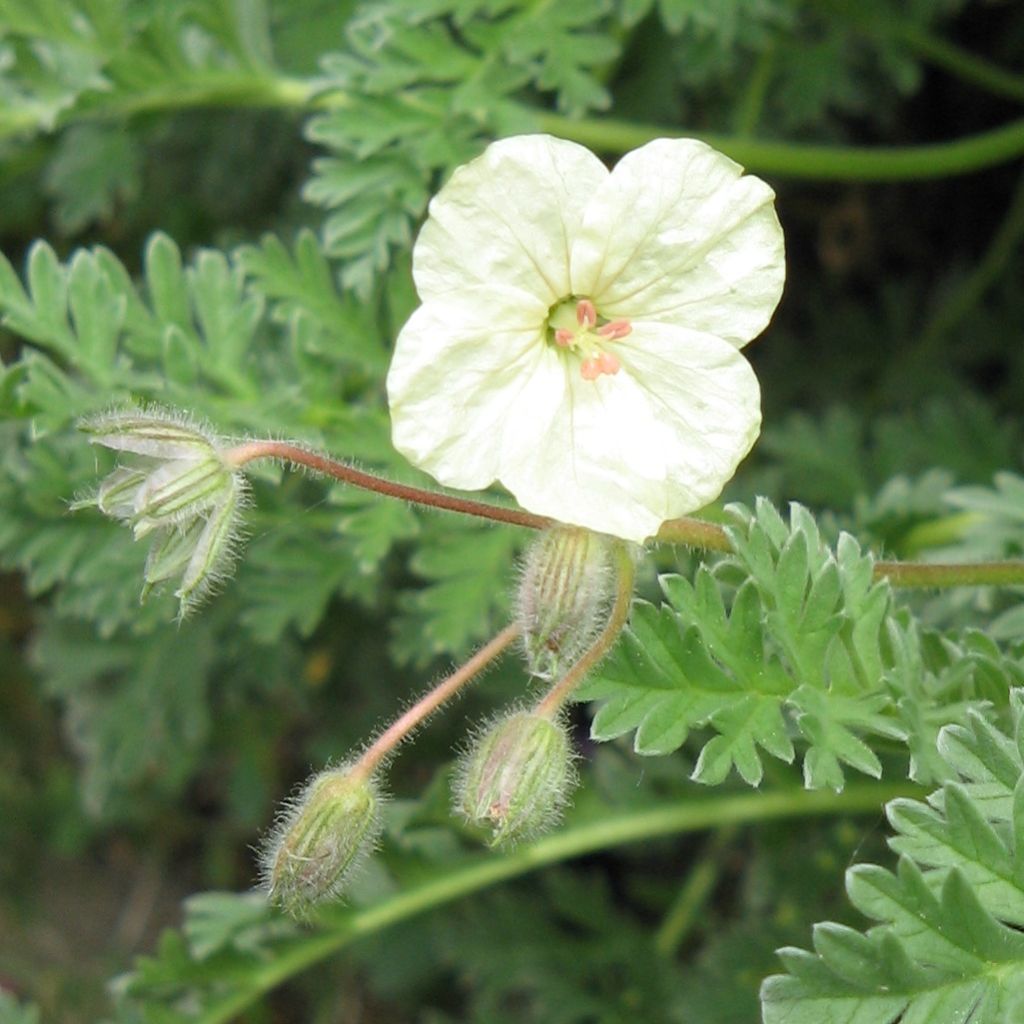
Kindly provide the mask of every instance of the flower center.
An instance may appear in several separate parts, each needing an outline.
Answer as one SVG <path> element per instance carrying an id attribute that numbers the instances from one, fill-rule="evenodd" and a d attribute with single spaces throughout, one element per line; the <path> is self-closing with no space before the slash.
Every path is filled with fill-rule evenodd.
<path id="1" fill-rule="evenodd" d="M 608 321 L 600 318 L 592 301 L 586 298 L 564 300 L 553 307 L 548 320 L 549 340 L 558 347 L 578 356 L 581 376 L 586 380 L 593 381 L 605 374 L 612 375 L 619 371 L 621 364 L 617 356 L 606 349 L 607 345 L 631 333 L 631 326 L 627 320 Z"/>

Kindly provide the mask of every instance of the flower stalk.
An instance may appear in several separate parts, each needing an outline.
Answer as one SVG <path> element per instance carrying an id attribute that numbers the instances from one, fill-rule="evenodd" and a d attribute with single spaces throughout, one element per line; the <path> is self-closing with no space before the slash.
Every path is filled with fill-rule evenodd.
<path id="1" fill-rule="evenodd" d="M 270 458 L 300 466 L 341 482 L 390 497 L 428 507 L 536 530 L 548 529 L 553 523 L 548 517 L 476 500 L 464 499 L 430 490 L 402 484 L 359 470 L 343 462 L 290 443 L 266 440 L 246 442 L 223 453 L 223 458 L 238 467 L 262 458 Z M 967 563 L 940 563 L 886 560 L 875 561 L 874 574 L 876 579 L 888 579 L 895 588 L 940 588 L 956 586 L 1024 585 L 1024 558 Z M 728 553 L 733 549 L 726 532 L 720 525 L 692 516 L 683 516 L 663 523 L 654 540 L 661 543 L 680 544 L 699 550 Z"/>
<path id="2" fill-rule="evenodd" d="M 370 778 L 380 765 L 405 738 L 492 662 L 516 640 L 519 632 L 517 625 L 510 625 L 501 631 L 470 658 L 400 716 L 380 734 L 352 765 L 351 772 L 354 776 L 366 779 Z"/>
<path id="3" fill-rule="evenodd" d="M 535 529 L 543 529 L 552 524 L 549 518 L 517 509 L 498 506 L 489 503 L 456 497 L 409 485 L 401 484 L 355 468 L 346 463 L 315 452 L 295 444 L 270 440 L 258 440 L 241 443 L 223 454 L 225 459 L 237 468 L 261 459 L 271 459 L 300 466 L 341 482 L 392 498 L 442 510 L 475 516 L 493 521 Z"/>

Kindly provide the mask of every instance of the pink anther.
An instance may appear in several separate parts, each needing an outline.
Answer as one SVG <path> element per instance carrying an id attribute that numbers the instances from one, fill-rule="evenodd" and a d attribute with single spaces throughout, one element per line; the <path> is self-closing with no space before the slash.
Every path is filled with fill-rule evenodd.
<path id="1" fill-rule="evenodd" d="M 574 339 L 574 332 L 568 329 L 557 329 L 554 334 L 554 341 L 561 347 L 567 347 L 571 345 Z"/>
<path id="2" fill-rule="evenodd" d="M 601 373 L 613 375 L 619 372 L 621 364 L 618 358 L 613 354 L 609 352 L 601 352 L 597 359 L 598 367 Z"/>
<path id="3" fill-rule="evenodd" d="M 628 321 L 620 319 L 608 322 L 598 329 L 597 333 L 609 340 L 615 340 L 626 336 L 631 333 L 632 327 Z"/>
<path id="4" fill-rule="evenodd" d="M 592 301 L 588 299 L 580 299 L 577 305 L 576 317 L 579 325 L 591 328 L 595 326 L 597 322 L 597 311 Z"/>
<path id="5" fill-rule="evenodd" d="M 580 365 L 580 372 L 583 379 L 589 381 L 593 381 L 603 374 L 598 357 L 591 357 L 582 361 Z"/>

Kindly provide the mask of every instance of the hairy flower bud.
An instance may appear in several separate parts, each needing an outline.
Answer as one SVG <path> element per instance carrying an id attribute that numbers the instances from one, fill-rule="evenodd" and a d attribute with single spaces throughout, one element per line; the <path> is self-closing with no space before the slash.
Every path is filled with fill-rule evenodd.
<path id="1" fill-rule="evenodd" d="M 614 588 L 614 573 L 612 569 L 612 538 L 582 528 L 558 525 L 540 534 L 527 552 L 517 595 L 517 614 L 528 668 L 534 674 L 546 679 L 555 678 L 590 646 L 606 619 Z"/>
<path id="2" fill-rule="evenodd" d="M 263 880 L 270 901 L 295 918 L 307 918 L 318 903 L 338 898 L 357 863 L 373 847 L 380 832 L 380 797 L 373 782 L 345 767 L 321 771 L 308 781 L 298 796 L 286 805 L 261 857 Z"/>
<path id="3" fill-rule="evenodd" d="M 521 710 L 501 719 L 482 733 L 462 759 L 457 777 L 455 797 L 456 810 L 472 824 L 491 828 L 491 845 L 514 842 L 537 834 L 556 822 L 575 782 L 570 740 L 561 722 Z"/>
<path id="4" fill-rule="evenodd" d="M 212 433 L 179 414 L 158 408 L 140 410 L 132 408 L 92 417 L 80 425 L 94 443 L 122 453 L 126 464 L 118 465 L 100 485 L 94 497 L 78 502 L 73 507 L 96 506 L 102 513 L 131 525 L 135 538 L 153 538 L 144 574 L 143 601 L 154 587 L 167 580 L 180 576 L 180 585 L 175 592 L 184 616 L 225 574 L 232 561 L 238 535 L 238 524 L 246 495 L 246 481 L 240 470 L 224 458 L 224 443 Z"/>

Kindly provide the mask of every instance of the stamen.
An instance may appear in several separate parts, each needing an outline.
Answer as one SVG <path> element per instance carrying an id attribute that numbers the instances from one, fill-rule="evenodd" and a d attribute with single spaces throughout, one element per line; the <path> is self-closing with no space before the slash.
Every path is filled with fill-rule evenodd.
<path id="1" fill-rule="evenodd" d="M 626 336 L 631 333 L 632 329 L 631 324 L 627 321 L 622 319 L 608 322 L 597 330 L 598 334 L 610 340 L 618 339 Z"/>
<path id="2" fill-rule="evenodd" d="M 554 341 L 561 347 L 569 347 L 573 342 L 575 337 L 574 332 L 568 329 L 557 329 L 554 334 Z"/>
<path id="3" fill-rule="evenodd" d="M 617 374 L 621 367 L 621 364 L 618 358 L 610 352 L 602 351 L 597 358 L 598 367 L 601 373 L 612 375 Z"/>
<path id="4" fill-rule="evenodd" d="M 596 357 L 591 357 L 582 361 L 580 365 L 580 372 L 583 379 L 589 381 L 593 381 L 603 374 L 599 364 L 599 359 Z"/>
<path id="5" fill-rule="evenodd" d="M 577 320 L 580 326 L 584 326 L 592 329 L 597 324 L 597 311 L 592 301 L 588 299 L 581 299 L 578 303 L 576 312 Z"/>

